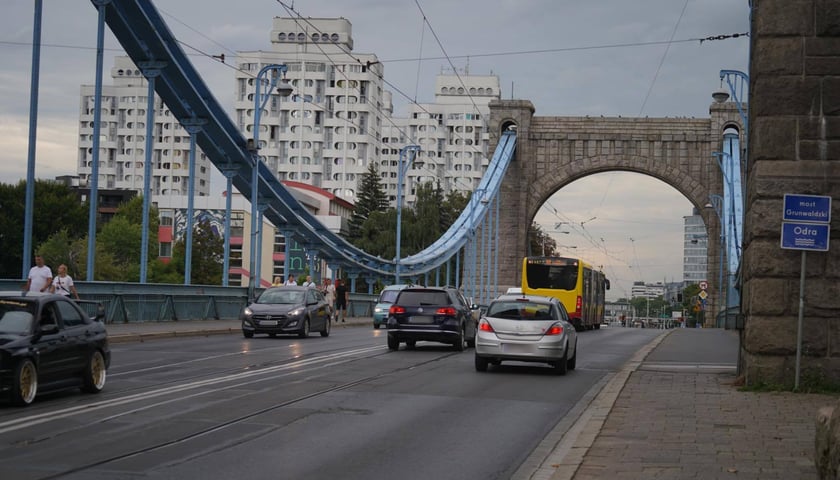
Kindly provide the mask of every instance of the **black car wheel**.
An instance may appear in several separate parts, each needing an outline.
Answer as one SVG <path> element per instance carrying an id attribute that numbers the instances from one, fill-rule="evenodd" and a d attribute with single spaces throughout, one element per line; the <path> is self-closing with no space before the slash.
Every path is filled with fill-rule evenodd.
<path id="1" fill-rule="evenodd" d="M 486 372 L 488 368 L 489 362 L 487 359 L 476 354 L 475 357 L 475 367 L 476 371 L 481 372 Z"/>
<path id="2" fill-rule="evenodd" d="M 320 331 L 320 335 L 323 337 L 328 337 L 330 333 L 331 323 L 329 317 L 326 317 L 324 321 L 324 328 Z"/>
<path id="3" fill-rule="evenodd" d="M 396 337 L 392 335 L 388 335 L 387 340 L 389 350 L 391 350 L 395 351 L 399 349 L 399 341 Z"/>
<path id="4" fill-rule="evenodd" d="M 304 320 L 304 322 L 303 327 L 299 334 L 299 337 L 304 338 L 308 337 L 310 332 L 310 325 L 309 320 L 308 318 Z"/>
<path id="5" fill-rule="evenodd" d="M 33 402 L 37 392 L 38 384 L 38 377 L 37 370 L 33 362 L 29 359 L 25 359 L 18 363 L 15 368 L 11 393 L 11 400 L 14 405 L 28 405 Z"/>
<path id="6" fill-rule="evenodd" d="M 465 333 L 464 328 L 465 327 L 461 326 L 459 333 L 456 339 L 456 343 L 454 343 L 454 349 L 457 351 L 464 351 L 465 347 Z"/>
<path id="7" fill-rule="evenodd" d="M 105 385 L 107 374 L 107 369 L 104 357 L 101 352 L 97 350 L 90 355 L 85 369 L 82 390 L 88 393 L 97 393 L 101 392 Z"/>
<path id="8" fill-rule="evenodd" d="M 244 337 L 247 338 L 253 338 L 255 332 L 247 330 L 243 330 L 242 332 Z"/>
<path id="9" fill-rule="evenodd" d="M 563 357 L 553 364 L 555 371 L 558 375 L 564 375 L 567 373 L 568 363 L 567 358 L 568 350 L 568 346 L 564 351 Z"/>

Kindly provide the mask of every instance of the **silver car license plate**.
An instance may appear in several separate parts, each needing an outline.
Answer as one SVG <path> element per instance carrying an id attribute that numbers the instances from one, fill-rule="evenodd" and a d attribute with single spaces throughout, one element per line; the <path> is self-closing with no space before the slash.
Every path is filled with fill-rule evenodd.
<path id="1" fill-rule="evenodd" d="M 274 326 L 278 325 L 278 321 L 274 320 L 262 320 L 258 323 L 262 326 Z"/>

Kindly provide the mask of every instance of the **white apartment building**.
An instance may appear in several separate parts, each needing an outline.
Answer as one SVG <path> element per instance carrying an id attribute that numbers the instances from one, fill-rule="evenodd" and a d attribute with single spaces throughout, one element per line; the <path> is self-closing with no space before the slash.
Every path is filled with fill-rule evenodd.
<path id="1" fill-rule="evenodd" d="M 703 219 L 695 207 L 691 216 L 684 216 L 684 249 L 683 272 L 683 281 L 687 284 L 696 284 L 703 280 L 707 280 L 707 264 L 708 234 Z"/>
<path id="2" fill-rule="evenodd" d="M 355 201 L 357 180 L 379 156 L 383 101 L 383 66 L 374 54 L 354 54 L 351 24 L 347 19 L 297 19 L 276 17 L 273 23 L 270 51 L 239 52 L 235 77 L 235 121 L 245 136 L 253 138 L 255 102 L 254 98 L 256 77 L 262 67 L 272 64 L 284 64 L 287 68 L 286 77 L 294 90 L 289 97 L 280 97 L 275 91 L 271 95 L 260 116 L 259 154 L 279 179 L 306 183 L 323 189 L 351 202 Z"/>
<path id="3" fill-rule="evenodd" d="M 394 117 L 382 123 L 382 146 L 379 170 L 385 188 L 390 200 L 395 203 L 399 170 L 399 150 L 407 145 L 418 145 L 420 150 L 411 167 L 407 170 L 403 185 L 406 204 L 414 201 L 415 188 L 420 184 L 431 182 L 439 183 L 444 192 L 457 191 L 469 193 L 477 186 L 489 163 L 489 134 L 487 130 L 487 120 L 489 116 L 489 101 L 500 98 L 499 78 L 494 75 L 482 76 L 465 73 L 459 75 L 451 74 L 439 74 L 436 79 L 434 103 L 409 105 L 408 117 Z"/>
<path id="4" fill-rule="evenodd" d="M 111 71 L 112 85 L 103 85 L 101 103 L 101 121 L 99 151 L 98 187 L 104 189 L 129 189 L 143 193 L 146 158 L 146 119 L 148 85 L 142 73 L 127 56 L 117 56 Z M 152 152 L 152 174 L 150 189 L 152 196 L 179 196 L 188 194 L 190 136 L 157 96 L 154 102 L 155 107 Z M 77 170 L 81 186 L 89 186 L 92 172 L 95 98 L 95 86 L 82 84 L 79 123 L 79 148 Z M 196 158 L 194 191 L 197 196 L 209 195 L 212 164 L 196 146 Z"/>
<path id="5" fill-rule="evenodd" d="M 352 26 L 348 20 L 341 18 L 300 19 L 276 17 L 273 23 L 270 51 L 238 52 L 236 79 L 236 122 L 246 137 L 253 137 L 256 77 L 261 68 L 270 64 L 284 64 L 287 68 L 286 77 L 295 91 L 287 98 L 272 93 L 261 114 L 259 138 L 260 155 L 280 179 L 301 182 L 322 188 L 348 201 L 355 202 L 358 181 L 372 163 L 376 164 L 390 199 L 395 202 L 400 148 L 419 144 L 421 152 L 404 180 L 405 201 L 411 204 L 417 183 L 439 181 L 445 192 L 456 190 L 469 193 L 477 185 L 487 166 L 489 138 L 486 128 L 490 100 L 501 98 L 498 76 L 439 75 L 436 80 L 434 103 L 410 105 L 407 117 L 392 117 L 391 93 L 383 89 L 383 66 L 374 54 L 353 53 Z"/>
<path id="6" fill-rule="evenodd" d="M 631 299 L 639 297 L 653 299 L 664 295 L 666 291 L 666 287 L 661 281 L 654 284 L 647 284 L 640 281 L 635 281 L 631 288 Z"/>

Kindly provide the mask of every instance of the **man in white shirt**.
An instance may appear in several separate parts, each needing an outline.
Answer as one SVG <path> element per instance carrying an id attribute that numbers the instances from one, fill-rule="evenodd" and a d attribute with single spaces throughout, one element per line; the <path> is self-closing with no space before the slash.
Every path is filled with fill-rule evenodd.
<path id="1" fill-rule="evenodd" d="M 44 264 L 43 258 L 39 255 L 35 255 L 35 262 L 37 264 L 30 269 L 27 281 L 23 291 L 36 292 L 47 292 L 52 284 L 53 276 L 50 268 Z"/>
<path id="2" fill-rule="evenodd" d="M 290 274 L 284 285 L 289 286 L 297 286 L 297 283 L 294 276 Z"/>

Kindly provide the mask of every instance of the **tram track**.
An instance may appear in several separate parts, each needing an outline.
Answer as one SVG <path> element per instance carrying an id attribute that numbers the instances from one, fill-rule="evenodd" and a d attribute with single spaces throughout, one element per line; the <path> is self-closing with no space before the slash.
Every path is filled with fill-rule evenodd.
<path id="1" fill-rule="evenodd" d="M 261 415 L 297 404 L 301 402 L 339 391 L 344 390 L 402 372 L 438 362 L 459 354 L 461 352 L 451 352 L 393 369 L 327 387 L 271 405 L 246 412 L 235 417 L 172 439 L 113 455 L 57 472 L 40 478 L 44 480 L 56 479 L 75 474 L 117 462 L 186 443 L 199 438 L 248 421 Z M 344 363 L 380 357 L 392 353 L 385 351 L 345 360 Z M 237 444 L 248 441 L 285 427 L 278 424 L 270 429 L 241 440 Z M 117 416 L 111 416 L 75 428 L 68 431 L 85 428 L 113 420 Z M 124 412 L 120 416 L 137 412 L 133 410 Z M 324 368 L 334 364 L 324 364 L 316 368 Z M 224 388 L 234 388 L 243 384 L 236 384 Z M 305 373 L 311 370 L 300 370 L 295 373 Z M 5 432 L 0 423 L 0 433 Z M 173 401 L 183 401 L 183 397 Z"/>

